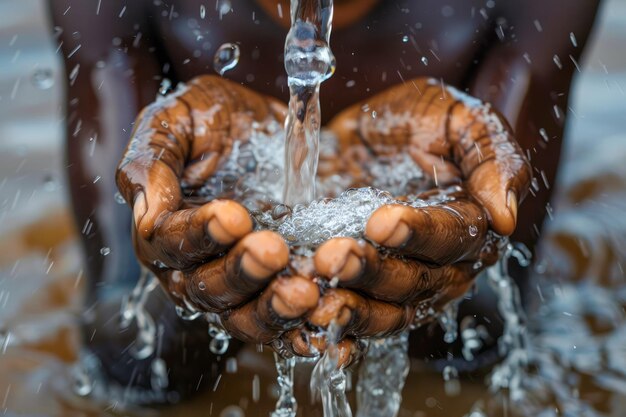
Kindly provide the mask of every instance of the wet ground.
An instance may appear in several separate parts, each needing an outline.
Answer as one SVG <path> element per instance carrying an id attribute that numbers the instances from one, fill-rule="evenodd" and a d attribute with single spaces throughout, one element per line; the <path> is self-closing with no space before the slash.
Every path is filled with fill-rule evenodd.
<path id="1" fill-rule="evenodd" d="M 178 406 L 158 409 L 126 410 L 113 398 L 98 403 L 73 395 L 70 368 L 79 355 L 79 334 L 76 321 L 82 311 L 81 293 L 83 285 L 79 250 L 67 204 L 62 170 L 59 67 L 51 44 L 47 40 L 43 2 L 39 0 L 6 0 L 0 4 L 0 16 L 13 16 L 0 23 L 0 62 L 4 63 L 0 82 L 0 415 L 95 416 L 122 415 L 171 416 L 266 416 L 271 409 L 276 396 L 275 375 L 271 354 L 250 348 L 239 354 L 237 374 L 224 373 L 216 386 L 208 388 L 194 400 Z M 571 106 L 564 164 L 557 187 L 557 196 L 550 211 L 540 259 L 536 264 L 534 291 L 529 323 L 529 350 L 531 366 L 520 372 L 527 395 L 518 414 L 543 416 L 623 416 L 626 403 L 626 282 L 623 269 L 626 265 L 626 69 L 626 2 L 613 0 L 605 5 L 595 37 L 590 45 Z M 470 415 L 473 406 L 487 411 L 487 415 L 516 415 L 515 408 L 506 395 L 488 393 L 483 375 L 462 379 L 459 395 L 446 396 L 443 377 L 414 363 L 405 388 L 401 416 L 425 417 Z M 297 377 L 302 408 L 307 408 L 306 375 Z"/>

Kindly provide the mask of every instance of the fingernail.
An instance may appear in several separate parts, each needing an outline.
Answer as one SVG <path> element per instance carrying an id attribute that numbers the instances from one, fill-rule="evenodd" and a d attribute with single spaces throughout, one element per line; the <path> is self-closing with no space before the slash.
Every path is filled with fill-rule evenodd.
<path id="1" fill-rule="evenodd" d="M 514 191 L 510 190 L 507 194 L 507 207 L 512 217 L 514 227 L 515 226 L 517 221 L 518 207 L 518 203 L 516 194 Z"/>
<path id="2" fill-rule="evenodd" d="M 315 263 L 315 267 L 318 273 L 329 278 L 337 277 L 341 280 L 350 280 L 356 277 L 362 270 L 362 263 L 360 258 L 354 251 L 360 251 L 361 248 L 351 239 L 343 238 L 337 238 L 323 244 L 317 251 L 314 259 Z"/>
<path id="3" fill-rule="evenodd" d="M 279 278 L 272 286 L 274 293 L 271 302 L 271 306 L 275 313 L 281 317 L 287 319 L 294 319 L 302 316 L 308 311 L 316 306 L 319 300 L 319 290 L 316 284 L 306 278 L 298 277 L 293 277 L 289 278 Z"/>
<path id="4" fill-rule="evenodd" d="M 274 233 L 269 231 L 262 231 L 246 236 L 241 243 L 244 247 L 244 252 L 241 258 L 241 266 L 246 275 L 251 278 L 264 279 L 278 272 L 287 265 L 289 258 L 289 250 L 286 244 L 281 237 Z"/>
<path id="5" fill-rule="evenodd" d="M 139 192 L 136 196 L 134 200 L 133 207 L 133 215 L 135 226 L 140 233 L 145 236 L 149 231 L 149 227 L 141 224 L 143 219 L 147 212 L 148 207 L 144 192 Z"/>
<path id="6" fill-rule="evenodd" d="M 381 245 L 389 247 L 399 247 L 406 243 L 410 236 L 411 231 L 407 224 L 401 220 L 401 210 L 405 210 L 401 207 L 393 206 L 387 206 L 377 210 L 370 218 L 366 226 L 365 236 Z"/>
<path id="7" fill-rule="evenodd" d="M 214 240 L 220 244 L 225 245 L 230 245 L 247 234 L 252 230 L 252 222 L 247 212 L 243 207 L 236 203 L 231 201 L 215 201 L 211 203 L 210 210 L 214 212 L 214 216 L 209 221 L 207 226 L 209 233 Z"/>

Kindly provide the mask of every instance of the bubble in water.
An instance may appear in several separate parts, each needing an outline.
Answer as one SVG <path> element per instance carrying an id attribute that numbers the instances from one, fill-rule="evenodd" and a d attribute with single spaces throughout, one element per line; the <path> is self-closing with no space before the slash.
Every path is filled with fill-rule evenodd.
<path id="1" fill-rule="evenodd" d="M 576 47 L 578 46 L 576 37 L 575 36 L 573 32 L 570 32 L 570 40 L 573 46 Z"/>
<path id="2" fill-rule="evenodd" d="M 52 70 L 48 68 L 39 68 L 33 73 L 32 80 L 33 84 L 38 88 L 42 90 L 46 90 L 51 88 L 54 84 L 54 79 Z"/>
<path id="3" fill-rule="evenodd" d="M 206 13 L 206 9 L 204 5 L 200 5 L 200 15 L 201 19 L 205 19 Z"/>
<path id="4" fill-rule="evenodd" d="M 474 225 L 470 225 L 469 228 L 469 232 L 470 236 L 475 237 L 477 235 L 478 231 L 478 230 L 477 226 Z"/>
<path id="5" fill-rule="evenodd" d="M 424 56 L 422 56 L 421 59 L 422 64 L 426 66 L 428 65 L 428 58 Z"/>
<path id="6" fill-rule="evenodd" d="M 559 57 L 555 54 L 553 57 L 553 60 L 556 66 L 560 69 L 564 68 Z"/>
<path id="7" fill-rule="evenodd" d="M 409 38 L 406 34 L 404 37 L 403 35 L 402 41 L 403 43 L 407 43 L 409 40 Z"/>
<path id="8" fill-rule="evenodd" d="M 213 63 L 214 70 L 220 75 L 224 75 L 228 71 L 236 67 L 238 63 L 240 56 L 240 50 L 238 45 L 233 43 L 225 43 L 219 47 L 214 56 Z"/>
<path id="9" fill-rule="evenodd" d="M 119 192 L 115 192 L 114 196 L 116 203 L 117 203 L 121 205 L 127 204 L 124 198 Z"/>
<path id="10" fill-rule="evenodd" d="M 108 247 L 103 247 L 100 249 L 100 253 L 102 256 L 106 256 L 110 254 L 111 253 L 111 249 Z"/>
<path id="11" fill-rule="evenodd" d="M 198 288 L 202 291 L 204 291 L 206 288 L 206 284 L 204 282 L 200 282 L 198 285 Z"/>

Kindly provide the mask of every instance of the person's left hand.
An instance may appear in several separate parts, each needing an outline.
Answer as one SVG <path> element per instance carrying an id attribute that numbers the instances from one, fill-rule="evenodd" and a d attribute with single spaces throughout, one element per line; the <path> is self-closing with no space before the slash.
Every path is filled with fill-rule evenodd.
<path id="1" fill-rule="evenodd" d="M 531 170 L 506 121 L 488 105 L 431 79 L 418 79 L 396 87 L 352 107 L 337 116 L 330 126 L 339 139 L 337 152 L 320 159 L 320 177 L 338 174 L 352 178 L 354 187 L 370 186 L 377 179 L 370 169 L 376 159 L 405 152 L 437 184 L 434 189 L 418 195 L 428 204 L 417 208 L 404 204 L 386 205 L 375 211 L 367 222 L 364 239 L 337 238 L 327 241 L 317 249 L 314 259 L 316 274 L 337 283 L 337 287 L 326 290 L 316 309 L 310 313 L 308 321 L 313 328 L 327 328 L 332 320 L 337 320 L 347 341 L 365 337 L 380 337 L 403 330 L 413 323 L 417 315 L 423 320 L 430 320 L 450 302 L 462 296 L 471 286 L 476 275 L 498 259 L 498 242 L 515 231 L 518 204 L 524 197 L 531 181 Z M 282 339 L 297 355 L 311 355 L 311 332 L 301 328 L 288 332 Z M 397 200 L 410 200 L 406 195 L 396 195 Z M 317 343 L 316 350 L 324 347 L 323 341 Z"/>

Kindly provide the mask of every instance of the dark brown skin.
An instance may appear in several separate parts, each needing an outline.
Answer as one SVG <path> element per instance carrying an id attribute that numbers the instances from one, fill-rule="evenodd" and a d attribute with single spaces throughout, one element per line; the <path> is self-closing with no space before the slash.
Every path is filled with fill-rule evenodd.
<path id="1" fill-rule="evenodd" d="M 205 20 L 199 19 L 200 1 L 178 1 L 156 4 L 151 1 L 103 1 L 96 16 L 96 2 L 52 0 L 53 19 L 63 30 L 59 37 L 65 57 L 81 43 L 81 50 L 65 60 L 68 74 L 80 63 L 78 76 L 68 87 L 68 157 L 73 202 L 87 257 L 87 274 L 90 279 L 89 303 L 105 304 L 107 291 L 123 285 L 131 286 L 138 272 L 127 235 L 131 217 L 126 208 L 114 202 L 115 183 L 112 175 L 127 143 L 133 122 L 140 109 L 152 101 L 162 76 L 180 82 L 212 70 L 212 55 L 223 42 L 239 42 L 242 53 L 239 65 L 226 76 L 253 90 L 286 100 L 286 84 L 281 59 L 288 14 L 287 2 L 282 3 L 283 19 L 265 13 L 274 10 L 273 2 L 232 1 L 233 12 L 220 19 L 210 6 Z M 453 14 L 437 0 L 425 0 L 417 3 L 336 1 L 336 24 L 331 43 L 338 62 L 337 73 L 323 85 L 321 97 L 325 122 L 348 106 L 396 84 L 406 83 L 418 76 L 432 76 L 493 104 L 510 121 L 522 150 L 529 156 L 540 185 L 520 208 L 515 239 L 534 246 L 551 192 L 541 179 L 541 172 L 551 186 L 557 169 L 570 83 L 575 67 L 569 56 L 578 61 L 592 24 L 598 2 L 557 0 L 549 3 L 539 1 L 497 1 L 492 9 L 475 0 L 449 1 Z M 510 221 L 499 224 L 490 225 L 501 232 L 511 232 Z M 486 201 L 469 189 L 470 194 L 492 215 Z M 114 249 L 105 259 L 98 252 L 103 245 Z M 564 68 L 560 69 L 553 62 L 554 54 L 559 56 Z M 575 33 L 578 47 L 572 46 L 569 33 Z M 545 142 L 538 131 L 543 128 L 550 141 Z M 498 201 L 494 212 L 509 206 Z M 420 63 L 422 55 L 428 58 L 428 67 Z M 350 79 L 356 82 L 352 88 L 345 85 Z M 409 43 L 401 42 L 404 35 L 410 36 Z M 94 184 L 95 176 L 103 177 Z"/>

